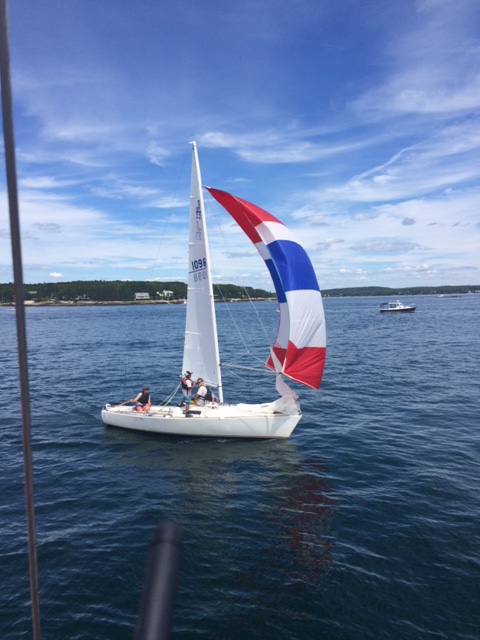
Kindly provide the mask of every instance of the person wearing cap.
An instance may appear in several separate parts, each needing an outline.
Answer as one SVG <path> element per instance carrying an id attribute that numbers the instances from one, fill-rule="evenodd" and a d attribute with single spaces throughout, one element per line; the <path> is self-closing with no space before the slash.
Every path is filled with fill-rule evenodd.
<path id="1" fill-rule="evenodd" d="M 135 398 L 129 401 L 134 403 L 134 408 L 133 406 L 134 411 L 147 413 L 150 409 L 151 405 L 151 401 L 148 387 L 143 387 L 141 392 L 139 392 Z"/>
<path id="2" fill-rule="evenodd" d="M 180 406 L 182 406 L 186 403 L 189 404 L 190 402 L 191 393 L 193 389 L 194 384 L 191 378 L 192 372 L 186 371 L 181 381 L 183 397 Z M 186 401 L 188 397 L 188 402 Z"/>
<path id="3" fill-rule="evenodd" d="M 198 378 L 197 383 L 198 387 L 197 392 L 194 397 L 193 400 L 198 406 L 204 406 L 205 404 L 205 398 L 207 394 L 207 388 L 204 383 L 204 381 L 202 378 Z"/>

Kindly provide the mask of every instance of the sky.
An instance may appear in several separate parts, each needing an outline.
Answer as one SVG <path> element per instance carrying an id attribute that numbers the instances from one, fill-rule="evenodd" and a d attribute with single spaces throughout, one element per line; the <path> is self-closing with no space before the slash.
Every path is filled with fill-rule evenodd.
<path id="1" fill-rule="evenodd" d="M 35 283 L 83 280 L 186 280 L 191 139 L 197 143 L 204 184 L 228 191 L 269 211 L 292 229 L 312 260 L 321 288 L 370 286 L 407 287 L 480 283 L 480 9 L 478 0 L 254 0 L 141 0 L 11 0 L 9 8 L 10 47 L 24 282 Z M 266 268 L 252 245 L 207 195 L 206 206 L 215 282 L 241 284 L 273 290 Z M 4 162 L 0 169 L 0 283 L 13 280 Z"/>

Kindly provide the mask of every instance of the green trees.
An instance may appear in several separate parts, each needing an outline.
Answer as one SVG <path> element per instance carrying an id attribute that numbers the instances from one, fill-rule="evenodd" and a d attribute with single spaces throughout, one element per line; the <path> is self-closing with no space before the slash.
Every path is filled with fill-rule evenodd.
<path id="1" fill-rule="evenodd" d="M 182 282 L 112 281 L 75 281 L 71 282 L 28 284 L 24 285 L 24 299 L 36 302 L 118 302 L 133 302 L 137 293 L 148 293 L 151 301 L 167 301 L 176 302 L 183 301 L 187 294 L 187 285 Z M 341 288 L 321 291 L 325 297 L 343 297 L 376 296 L 395 297 L 400 296 L 452 294 L 463 294 L 480 291 L 480 285 L 446 286 L 432 287 L 411 287 L 405 288 L 369 287 Z M 231 284 L 213 285 L 215 300 L 246 299 L 267 299 L 276 297 L 273 293 L 265 290 Z M 0 303 L 9 304 L 13 303 L 13 284 L 0 284 Z"/>
<path id="2" fill-rule="evenodd" d="M 39 302 L 55 301 L 74 302 L 85 301 L 96 302 L 133 302 L 137 293 L 149 293 L 149 300 L 158 300 L 179 301 L 185 299 L 187 292 L 187 284 L 179 282 L 114 281 L 80 281 L 53 283 L 25 284 L 24 289 L 24 299 Z M 219 286 L 214 284 L 214 295 L 217 300 L 235 298 L 271 298 L 273 294 L 264 290 L 228 284 Z M 13 302 L 13 284 L 0 284 L 0 302 L 9 303 Z"/>

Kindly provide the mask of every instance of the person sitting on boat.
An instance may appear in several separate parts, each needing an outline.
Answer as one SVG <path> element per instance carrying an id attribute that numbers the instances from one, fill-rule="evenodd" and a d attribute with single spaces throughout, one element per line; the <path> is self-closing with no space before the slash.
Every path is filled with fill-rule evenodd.
<path id="1" fill-rule="evenodd" d="M 212 401 L 213 397 L 211 392 L 205 384 L 203 379 L 199 378 L 197 381 L 198 389 L 195 395 L 192 400 L 195 403 L 199 406 L 204 406 L 208 401 Z"/>
<path id="2" fill-rule="evenodd" d="M 148 387 L 144 387 L 141 392 L 137 394 L 137 396 L 133 399 L 129 401 L 134 403 L 134 411 L 146 413 L 150 410 L 151 405 L 151 401 Z"/>
<path id="3" fill-rule="evenodd" d="M 194 384 L 193 380 L 191 378 L 192 372 L 187 371 L 181 381 L 183 397 L 179 405 L 182 406 L 186 403 L 186 399 L 189 398 L 188 403 L 191 397 Z"/>

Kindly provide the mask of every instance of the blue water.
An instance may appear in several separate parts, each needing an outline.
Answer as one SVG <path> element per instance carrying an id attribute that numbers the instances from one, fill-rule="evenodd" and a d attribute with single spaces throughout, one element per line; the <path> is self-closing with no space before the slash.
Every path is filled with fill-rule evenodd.
<path id="1" fill-rule="evenodd" d="M 480 530 L 480 384 L 480 295 L 457 298 L 417 297 L 415 314 L 385 316 L 377 310 L 381 299 L 325 299 L 329 347 L 324 379 L 319 393 L 297 387 L 304 415 L 289 441 L 236 441 L 161 437 L 105 428 L 99 419 L 102 403 L 126 401 L 147 382 L 156 401 L 170 390 L 181 365 L 184 306 L 149 307 L 29 308 L 27 314 L 33 433 L 33 451 L 42 638 L 130 640 L 133 633 L 151 536 L 157 523 L 171 519 L 183 529 L 183 548 L 172 638 L 180 639 L 383 639 L 480 639 Z M 14 313 L 0 307 L 1 431 L 0 639 L 31 638 Z M 271 398 L 272 379 L 259 372 L 239 378 L 227 370 L 224 374 L 229 401 Z M 264 334 L 253 329 L 255 314 L 247 303 L 231 304 L 239 327 L 246 329 L 254 354 L 266 357 Z M 247 350 L 230 324 L 226 305 L 217 305 L 224 361 Z M 257 308 L 270 338 L 277 322 L 274 303 L 260 303 Z"/>

